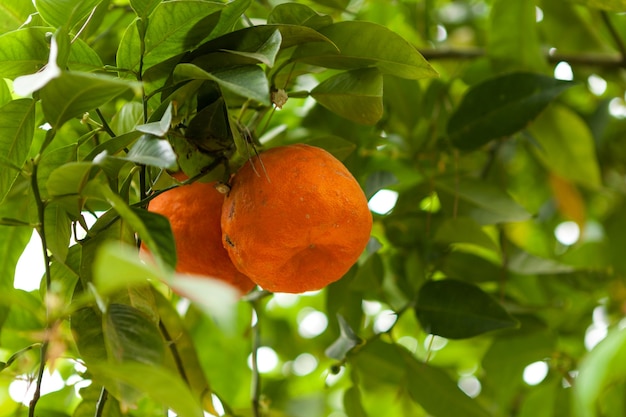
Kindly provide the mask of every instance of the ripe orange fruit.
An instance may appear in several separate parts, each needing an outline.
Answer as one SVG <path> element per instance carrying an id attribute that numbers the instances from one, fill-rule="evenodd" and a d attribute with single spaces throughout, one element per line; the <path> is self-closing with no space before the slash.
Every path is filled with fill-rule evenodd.
<path id="1" fill-rule="evenodd" d="M 213 277 L 226 282 L 237 288 L 242 293 L 247 293 L 256 285 L 235 268 L 222 244 L 221 239 L 220 217 L 224 196 L 215 189 L 215 183 L 204 183 L 196 182 L 191 184 L 178 187 L 161 194 L 149 202 L 148 210 L 163 215 L 169 219 L 176 244 L 177 260 L 176 272 Z"/>
<path id="2" fill-rule="evenodd" d="M 268 291 L 296 293 L 320 289 L 341 278 L 357 260 L 368 242 L 372 225 L 372 218 L 364 193 L 356 180 L 342 163 L 324 149 L 302 144 L 271 148 L 251 159 L 231 178 L 231 189 L 224 201 L 221 221 L 224 245 L 236 267 L 253 281 Z"/>

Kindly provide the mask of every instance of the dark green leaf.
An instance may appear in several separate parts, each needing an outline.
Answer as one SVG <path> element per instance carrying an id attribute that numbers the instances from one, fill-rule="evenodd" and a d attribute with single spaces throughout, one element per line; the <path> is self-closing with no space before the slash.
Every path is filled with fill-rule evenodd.
<path id="1" fill-rule="evenodd" d="M 60 203 L 48 204 L 45 208 L 44 215 L 45 229 L 47 248 L 54 257 L 60 262 L 64 262 L 68 252 L 68 248 L 71 234 L 71 222 L 66 211 Z"/>
<path id="2" fill-rule="evenodd" d="M 178 375 L 162 367 L 140 363 L 128 363 L 119 364 L 103 363 L 96 365 L 92 364 L 89 368 L 95 380 L 101 383 L 117 398 L 125 399 L 127 394 L 124 390 L 130 387 L 173 410 L 180 417 L 202 417 L 203 413 L 200 405 L 187 386 L 181 380 Z"/>
<path id="3" fill-rule="evenodd" d="M 45 21 L 54 27 L 64 27 L 69 30 L 75 26 L 80 21 L 88 15 L 102 0 L 36 0 L 35 3 L 37 9 Z"/>
<path id="4" fill-rule="evenodd" d="M 70 319 L 71 327 L 77 347 L 82 359 L 89 365 L 92 363 L 99 363 L 106 362 L 107 358 L 107 354 L 103 332 L 102 316 L 93 308 L 82 308 L 72 314 Z"/>
<path id="5" fill-rule="evenodd" d="M 345 391 L 343 399 L 343 403 L 346 414 L 349 417 L 367 417 L 367 413 L 365 411 L 361 402 L 361 393 L 358 386 L 353 385 Z"/>
<path id="6" fill-rule="evenodd" d="M 464 177 L 457 180 L 436 181 L 436 186 L 439 198 L 444 210 L 450 213 L 454 213 L 460 216 L 467 216 L 472 218 L 480 224 L 492 224 L 504 222 L 515 222 L 529 219 L 531 215 L 505 192 L 489 183 Z"/>
<path id="7" fill-rule="evenodd" d="M 248 65 L 219 70 L 210 73 L 192 64 L 181 64 L 176 67 L 175 75 L 181 79 L 195 79 L 215 81 L 220 87 L 237 95 L 255 100 L 263 104 L 269 105 L 269 86 L 268 81 L 262 69 L 256 65 Z"/>
<path id="8" fill-rule="evenodd" d="M 173 268 L 176 266 L 177 259 L 175 243 L 170 224 L 168 219 L 161 215 L 143 209 L 133 208 L 134 213 L 139 217 L 148 230 L 152 231 L 151 235 L 154 242 L 157 246 L 162 259 L 165 263 Z M 144 238 L 140 235 L 142 239 Z"/>
<path id="9" fill-rule="evenodd" d="M 382 73 L 394 75 L 404 78 L 417 79 L 437 77 L 437 73 L 416 49 L 400 36 L 385 27 L 370 22 L 360 21 L 346 21 L 333 24 L 320 29 L 320 33 L 330 39 L 339 50 L 339 53 L 333 46 L 326 43 L 313 43 L 300 47 L 294 52 L 293 59 L 324 67 L 340 69 L 352 69 L 373 66 L 377 67 Z"/>
<path id="10" fill-rule="evenodd" d="M 58 128 L 67 121 L 104 104 L 123 93 L 138 87 L 136 83 L 127 82 L 111 77 L 77 72 L 65 72 L 59 77 L 49 82 L 41 91 L 40 95 L 42 103 L 42 108 L 47 120 L 53 127 Z"/>
<path id="11" fill-rule="evenodd" d="M 372 125 L 379 121 L 383 113 L 383 104 L 382 100 L 383 88 L 383 76 L 377 69 L 358 69 L 337 74 L 322 82 L 311 91 L 311 97 L 330 110 L 352 121 L 368 125 Z"/>
<path id="12" fill-rule="evenodd" d="M 134 144 L 130 149 L 125 159 L 141 164 L 158 167 L 159 168 L 172 168 L 176 166 L 176 155 L 173 150 L 171 145 L 167 140 L 161 139 L 151 135 L 143 134 Z"/>
<path id="13" fill-rule="evenodd" d="M 337 316 L 340 332 L 339 338 L 330 346 L 325 350 L 325 354 L 330 358 L 341 361 L 345 359 L 346 355 L 355 347 L 359 345 L 363 342 L 362 339 L 357 336 L 354 331 L 342 316 L 338 314 Z"/>
<path id="14" fill-rule="evenodd" d="M 223 35 L 231 31 L 241 19 L 242 16 L 250 6 L 253 0 L 233 0 L 226 4 L 225 8 L 220 11 L 219 20 L 207 39 L 212 39 Z"/>
<path id="15" fill-rule="evenodd" d="M 221 97 L 198 112 L 189 123 L 185 132 L 185 138 L 194 145 L 203 150 L 209 152 L 222 152 L 229 149 L 233 146 L 233 136 L 228 117 L 227 105 Z"/>
<path id="16" fill-rule="evenodd" d="M 519 72 L 508 74 L 487 80 L 470 88 L 449 120 L 447 130 L 453 145 L 463 150 L 474 150 L 492 140 L 511 135 L 524 128 L 528 123 L 539 115 L 547 105 L 563 91 L 570 87 L 572 83 L 537 74 Z"/>
<path id="17" fill-rule="evenodd" d="M 475 286 L 461 281 L 448 279 L 437 281 L 430 281 L 423 285 L 419 292 L 415 312 L 423 328 L 428 333 L 452 339 L 459 339 L 472 337 L 493 330 L 515 327 L 517 323 L 493 298 Z"/>
<path id="18" fill-rule="evenodd" d="M 33 138 L 34 133 L 35 115 L 35 102 L 30 99 L 20 99 L 8 103 L 0 108 L 0 168 L 0 203 L 4 200 L 11 187 L 18 175 L 27 158 Z"/>
<path id="19" fill-rule="evenodd" d="M 143 67 L 144 71 L 173 57 L 192 49 L 205 39 L 210 32 L 209 28 L 217 22 L 217 16 L 210 16 L 224 8 L 224 4 L 210 1 L 190 0 L 188 1 L 176 1 L 162 2 L 155 8 L 150 17 L 145 33 L 145 49 L 143 55 Z M 138 25 L 143 25 L 143 21 L 135 21 L 130 25 L 121 41 L 117 54 L 117 67 L 137 71 L 142 57 Z"/>
<path id="20" fill-rule="evenodd" d="M 321 14 L 305 5 L 296 3 L 284 3 L 278 5 L 273 9 L 268 18 L 268 24 L 282 24 L 306 26 L 316 30 L 328 25 L 332 24 L 332 19 L 330 16 Z"/>

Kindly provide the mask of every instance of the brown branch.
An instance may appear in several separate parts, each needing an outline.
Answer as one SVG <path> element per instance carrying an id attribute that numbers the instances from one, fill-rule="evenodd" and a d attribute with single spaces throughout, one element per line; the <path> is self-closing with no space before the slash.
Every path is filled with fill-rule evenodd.
<path id="1" fill-rule="evenodd" d="M 572 65 L 580 66 L 599 67 L 612 69 L 616 69 L 624 66 L 624 59 L 619 54 L 597 53 L 588 53 L 572 54 L 553 52 L 546 52 L 545 57 L 548 62 L 554 64 L 564 61 Z M 419 52 L 428 60 L 470 60 L 480 58 L 486 56 L 486 51 L 481 48 L 465 48 L 461 49 L 449 48 L 443 49 L 424 49 Z"/>

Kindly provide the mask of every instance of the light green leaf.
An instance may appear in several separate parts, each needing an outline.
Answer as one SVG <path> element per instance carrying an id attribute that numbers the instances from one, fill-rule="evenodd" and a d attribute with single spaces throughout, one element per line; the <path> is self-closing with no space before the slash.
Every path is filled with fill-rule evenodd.
<path id="1" fill-rule="evenodd" d="M 328 25 L 332 24 L 332 19 L 330 16 L 319 13 L 304 4 L 292 3 L 282 3 L 273 8 L 268 18 L 268 24 L 278 24 L 299 25 L 309 27 L 317 30 Z"/>
<path id="2" fill-rule="evenodd" d="M 43 19 L 53 27 L 64 27 L 69 30 L 73 28 L 76 24 L 88 15 L 102 0 L 34 0 L 35 5 Z"/>
<path id="3" fill-rule="evenodd" d="M 173 150 L 171 145 L 167 140 L 161 139 L 151 135 L 146 135 L 141 136 L 129 151 L 125 159 L 132 161 L 139 164 L 143 164 L 163 168 L 172 168 L 176 166 L 176 155 Z"/>
<path id="4" fill-rule="evenodd" d="M 542 72 L 547 66 L 542 51 L 542 44 L 539 39 L 538 28 L 536 22 L 536 2 L 524 0 L 512 2 L 508 0 L 495 0 L 491 6 L 489 36 L 487 52 L 495 67 L 499 70 L 525 70 Z"/>
<path id="5" fill-rule="evenodd" d="M 339 53 L 333 46 L 326 43 L 313 43 L 301 46 L 294 52 L 293 59 L 324 67 L 339 69 L 351 69 L 374 66 L 378 68 L 382 73 L 394 75 L 404 78 L 417 79 L 437 77 L 437 73 L 416 49 L 400 36 L 383 26 L 374 23 L 363 21 L 347 21 L 337 23 L 321 28 L 319 32 L 333 42 L 339 50 Z"/>
<path id="6" fill-rule="evenodd" d="M 359 387 L 355 385 L 353 385 L 345 391 L 343 399 L 343 403 L 345 411 L 348 417 L 367 417 L 367 414 L 364 409 L 362 404 L 361 397 L 361 393 Z"/>
<path id="7" fill-rule="evenodd" d="M 5 105 L 9 103 L 12 99 L 13 98 L 10 90 L 6 81 L 1 79 L 0 84 L 0 107 Z"/>
<path id="8" fill-rule="evenodd" d="M 145 124 L 139 125 L 135 128 L 140 132 L 162 138 L 167 134 L 170 128 L 172 121 L 172 103 L 170 102 L 167 107 L 160 121 L 156 122 L 152 122 Z"/>
<path id="9" fill-rule="evenodd" d="M 79 116 L 104 104 L 123 93 L 138 88 L 138 84 L 111 77 L 77 72 L 64 72 L 61 76 L 51 81 L 42 89 L 40 94 L 43 112 L 47 120 L 53 127 L 58 128 L 72 118 Z"/>
<path id="10" fill-rule="evenodd" d="M 131 387 L 139 392 L 143 393 L 155 401 L 171 409 L 180 417 L 203 417 L 203 411 L 197 400 L 179 376 L 171 371 L 162 367 L 140 363 L 129 362 L 120 364 L 107 363 L 97 364 L 90 364 L 89 368 L 94 380 L 102 384 L 117 398 L 125 398 L 124 388 Z"/>
<path id="11" fill-rule="evenodd" d="M 0 21 L 0 33 L 6 33 L 16 29 L 26 22 L 29 16 L 36 11 L 31 0 L 0 0 L 0 13 L 3 17 Z"/>
<path id="12" fill-rule="evenodd" d="M 487 182 L 474 180 L 466 177 L 455 180 L 444 180 L 436 181 L 436 189 L 443 208 L 447 213 L 455 213 L 459 216 L 469 216 L 482 225 L 528 220 L 532 216 L 504 191 Z"/>
<path id="13" fill-rule="evenodd" d="M 143 55 L 143 67 L 144 71 L 173 57 L 195 48 L 209 35 L 211 27 L 217 22 L 211 22 L 210 16 L 224 8 L 224 4 L 210 1 L 190 0 L 186 1 L 175 1 L 161 2 L 154 10 L 150 16 L 145 33 L 145 49 Z M 134 71 L 138 71 L 142 55 L 138 25 L 143 25 L 145 21 L 137 20 L 130 25 L 123 36 L 117 54 L 117 63 L 118 67 Z"/>
<path id="14" fill-rule="evenodd" d="M 201 79 L 214 81 L 221 87 L 237 95 L 255 100 L 266 105 L 270 105 L 269 92 L 269 86 L 268 81 L 262 69 L 256 65 L 249 65 L 219 70 L 210 73 L 202 69 L 195 65 L 185 63 L 177 66 L 174 75 L 180 79 Z"/>
<path id="15" fill-rule="evenodd" d="M 337 74 L 323 81 L 311 91 L 311 96 L 326 108 L 352 121 L 367 125 L 373 125 L 382 118 L 383 110 L 382 96 L 383 92 L 383 76 L 377 69 L 358 69 Z"/>
<path id="16" fill-rule="evenodd" d="M 494 139 L 502 138 L 513 134 L 527 126 L 529 122 L 538 116 L 550 102 L 566 89 L 570 87 L 572 83 L 537 74 L 519 72 L 507 74 L 490 79 L 471 87 L 466 93 L 461 102 L 449 119 L 447 130 L 453 145 L 463 150 L 474 150 Z"/>
<path id="17" fill-rule="evenodd" d="M 614 329 L 590 352 L 580 365 L 579 374 L 574 385 L 573 408 L 577 417 L 598 417 L 605 414 L 600 412 L 600 404 L 603 398 L 616 384 L 626 381 L 626 362 L 622 360 L 626 354 L 626 329 Z"/>
<path id="18" fill-rule="evenodd" d="M 68 248 L 71 234 L 71 221 L 66 211 L 61 204 L 56 203 L 45 206 L 44 217 L 45 231 L 47 248 L 54 257 L 60 262 L 64 262 L 68 252 Z"/>
<path id="19" fill-rule="evenodd" d="M 74 195 L 79 195 L 85 186 L 95 165 L 90 162 L 72 162 L 63 165 L 53 170 L 50 174 L 46 183 L 46 187 L 49 195 L 53 196 Z"/>
<path id="20" fill-rule="evenodd" d="M 595 142 L 592 134 L 587 124 L 573 111 L 563 106 L 554 105 L 547 108 L 530 127 L 530 131 L 539 146 L 534 148 L 536 155 L 546 168 L 565 178 L 582 185 L 595 189 L 601 185 L 601 178 L 599 164 L 595 150 Z"/>
<path id="21" fill-rule="evenodd" d="M 0 77 L 13 79 L 21 75 L 33 74 L 38 71 L 48 62 L 50 50 L 46 34 L 49 30 L 45 28 L 25 28 L 15 31 L 6 33 L 0 36 Z M 84 41 L 77 39 L 71 46 L 67 64 L 69 68 L 75 71 L 90 71 L 102 69 L 103 65 L 98 55 Z"/>
<path id="22" fill-rule="evenodd" d="M 34 134 L 35 114 L 35 102 L 30 99 L 20 99 L 8 103 L 0 108 L 0 203 L 4 200 L 12 185 L 18 176 L 21 169 L 25 162 L 28 155 Z"/>
<path id="23" fill-rule="evenodd" d="M 472 337 L 490 331 L 507 328 L 515 327 L 519 324 L 490 296 L 475 286 L 458 280 L 447 279 L 436 281 L 430 281 L 424 284 L 419 291 L 415 311 L 418 319 L 426 332 L 432 334 L 452 339 L 460 339 Z"/>
<path id="24" fill-rule="evenodd" d="M 575 269 L 571 266 L 563 264 L 555 260 L 537 257 L 521 250 L 511 250 L 511 252 L 508 256 L 507 267 L 510 271 L 520 274 L 532 275 L 541 274 L 556 274 L 573 272 Z"/>
<path id="25" fill-rule="evenodd" d="M 626 12 L 626 0 L 569 0 L 577 3 L 582 4 L 589 8 L 593 8 L 615 12 Z"/>
<path id="26" fill-rule="evenodd" d="M 112 295 L 121 290 L 135 286 L 146 285 L 148 280 L 159 281 L 164 279 L 162 272 L 157 269 L 152 265 L 141 260 L 138 252 L 135 248 L 123 245 L 118 242 L 104 243 L 97 250 L 93 265 L 93 283 L 99 296 L 106 297 Z"/>

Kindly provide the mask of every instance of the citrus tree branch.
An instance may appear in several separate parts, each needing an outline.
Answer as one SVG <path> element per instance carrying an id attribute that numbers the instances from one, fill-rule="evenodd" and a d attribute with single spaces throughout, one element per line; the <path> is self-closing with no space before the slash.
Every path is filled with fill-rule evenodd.
<path id="1" fill-rule="evenodd" d="M 621 56 L 621 65 L 626 68 L 626 46 L 620 36 L 615 27 L 611 21 L 607 12 L 605 11 L 600 11 L 603 22 L 609 31 L 615 43 L 617 48 L 620 52 Z"/>
<path id="2" fill-rule="evenodd" d="M 616 69 L 624 66 L 624 58 L 618 54 L 598 53 L 583 53 L 575 54 L 552 52 L 545 52 L 545 58 L 549 63 L 555 64 L 563 61 L 576 66 L 598 67 L 610 69 Z M 444 48 L 442 49 L 421 49 L 420 52 L 428 61 L 445 60 L 470 60 L 480 58 L 486 56 L 486 51 L 481 48 L 464 48 L 460 49 L 454 48 Z"/>

